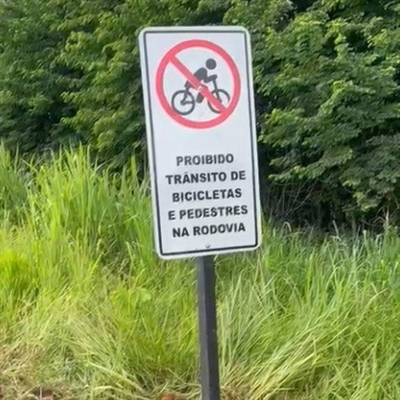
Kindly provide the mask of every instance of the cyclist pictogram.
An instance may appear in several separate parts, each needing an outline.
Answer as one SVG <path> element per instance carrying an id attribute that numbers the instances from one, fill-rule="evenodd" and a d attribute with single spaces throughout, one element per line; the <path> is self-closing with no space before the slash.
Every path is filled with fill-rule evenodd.
<path id="1" fill-rule="evenodd" d="M 230 95 L 226 90 L 219 88 L 217 83 L 218 75 L 216 74 L 209 75 L 208 72 L 214 70 L 218 64 L 213 58 L 209 58 L 206 62 L 204 67 L 199 68 L 193 75 L 201 83 L 200 87 L 196 87 L 188 80 L 186 81 L 184 89 L 176 91 L 173 95 L 171 101 L 171 105 L 174 111 L 183 116 L 192 114 L 197 104 L 201 104 L 205 97 L 202 92 L 206 87 L 204 84 L 212 83 L 213 87 L 210 94 L 220 102 L 222 106 L 227 107 L 230 101 Z M 221 112 L 221 108 L 213 106 L 211 102 L 207 100 L 208 107 L 213 113 L 220 114 Z M 197 96 L 195 97 L 191 90 L 197 91 Z"/>
<path id="2" fill-rule="evenodd" d="M 159 64 L 156 74 L 156 89 L 159 100 L 164 110 L 170 117 L 183 126 L 198 129 L 205 129 L 214 127 L 226 121 L 236 108 L 240 95 L 240 79 L 238 69 L 235 63 L 226 51 L 216 44 L 202 40 L 190 40 L 178 44 L 168 51 Z M 202 63 L 198 62 L 196 66 L 187 66 L 187 58 L 184 53 L 190 52 L 196 54 L 196 59 L 204 59 Z M 175 91 L 170 89 L 171 84 L 170 79 L 166 78 L 166 71 L 173 68 Z M 198 107 L 203 107 L 207 106 L 208 114 L 204 109 L 197 111 Z M 178 87 L 177 82 L 181 82 Z M 221 78 L 223 82 L 220 84 Z"/>

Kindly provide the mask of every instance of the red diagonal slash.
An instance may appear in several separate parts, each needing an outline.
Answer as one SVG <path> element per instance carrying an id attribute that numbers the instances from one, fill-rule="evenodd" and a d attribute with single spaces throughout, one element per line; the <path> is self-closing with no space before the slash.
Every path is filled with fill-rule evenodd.
<path id="1" fill-rule="evenodd" d="M 199 80 L 178 60 L 174 55 L 170 60 L 170 61 L 185 77 L 191 84 L 195 89 L 202 87 L 201 94 L 220 112 L 227 110 L 218 99 L 214 97 L 208 88 L 203 86 Z"/>

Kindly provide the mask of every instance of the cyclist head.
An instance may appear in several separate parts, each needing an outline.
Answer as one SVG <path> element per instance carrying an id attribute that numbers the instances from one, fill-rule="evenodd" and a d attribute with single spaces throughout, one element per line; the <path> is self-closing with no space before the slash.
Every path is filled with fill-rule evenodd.
<path id="1" fill-rule="evenodd" d="M 215 60 L 211 58 L 206 61 L 206 68 L 210 70 L 214 70 L 216 68 L 217 64 Z"/>

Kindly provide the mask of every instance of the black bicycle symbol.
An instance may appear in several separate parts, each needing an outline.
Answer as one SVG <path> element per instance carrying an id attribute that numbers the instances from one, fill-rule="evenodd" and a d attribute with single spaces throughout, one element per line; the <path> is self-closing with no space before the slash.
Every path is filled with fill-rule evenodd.
<path id="1" fill-rule="evenodd" d="M 173 94 L 171 102 L 172 107 L 174 111 L 183 116 L 189 115 L 195 110 L 196 104 L 196 100 L 194 95 L 190 92 L 190 88 L 185 90 L 179 90 Z M 226 90 L 218 88 L 216 83 L 214 80 L 214 90 L 211 91 L 211 95 L 219 101 L 222 104 L 220 105 L 225 107 L 229 104 L 230 100 L 230 96 Z M 221 111 L 214 107 L 208 99 L 207 104 L 211 111 L 217 114 L 221 114 Z M 198 88 L 200 94 L 202 89 Z M 204 100 L 202 99 L 197 103 L 200 103 Z"/>
<path id="2" fill-rule="evenodd" d="M 171 105 L 174 111 L 182 116 L 186 116 L 190 114 L 195 110 L 196 104 L 201 104 L 205 97 L 203 93 L 204 89 L 208 89 L 208 85 L 201 84 L 200 87 L 195 88 L 190 82 L 185 82 L 185 89 L 179 90 L 174 93 L 171 99 Z M 213 84 L 213 89 L 210 94 L 221 104 L 221 108 L 226 108 L 230 101 L 230 96 L 227 91 L 218 87 L 217 81 L 218 75 L 208 75 L 208 71 L 216 68 L 216 62 L 213 58 L 206 61 L 206 68 L 203 67 L 199 69 L 194 73 L 194 77 L 200 82 L 204 82 L 206 84 L 212 82 Z M 208 100 L 207 103 L 211 111 L 217 114 L 221 114 L 221 110 L 217 108 Z M 191 92 L 191 89 L 195 89 L 198 93 L 196 98 Z"/>

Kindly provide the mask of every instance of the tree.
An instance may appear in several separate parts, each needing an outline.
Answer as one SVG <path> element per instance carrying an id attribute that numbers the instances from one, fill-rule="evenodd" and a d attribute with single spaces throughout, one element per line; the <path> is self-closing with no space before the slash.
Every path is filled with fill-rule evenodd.
<path id="1" fill-rule="evenodd" d="M 0 8 L 0 33 L 1 39 L 0 72 L 0 137 L 13 149 L 19 148 L 23 153 L 81 139 L 73 136 L 73 132 L 60 124 L 61 117 L 74 114 L 73 108 L 62 100 L 61 94 L 69 89 L 73 72 L 58 63 L 57 57 L 66 40 L 67 36 L 64 32 L 59 32 L 56 28 L 61 22 L 64 17 L 65 9 L 54 1 L 38 0 L 8 0 L 3 2 Z"/>
<path id="2" fill-rule="evenodd" d="M 239 24 L 248 28 L 252 33 L 257 116 L 262 177 L 268 204 L 281 208 L 284 217 L 303 219 L 315 222 L 316 218 L 357 218 L 367 212 L 375 213 L 382 207 L 389 211 L 397 208 L 400 175 L 399 132 L 400 118 L 399 95 L 400 65 L 400 7 L 396 2 L 383 0 L 60 0 L 4 0 L 0 5 L 0 136 L 10 147 L 29 152 L 81 142 L 89 144 L 99 158 L 120 167 L 133 153 L 145 158 L 144 124 L 138 44 L 137 37 L 142 28 L 151 25 L 184 25 Z"/>
<path id="3" fill-rule="evenodd" d="M 324 205 L 330 209 L 330 219 L 336 211 L 353 215 L 360 211 L 375 210 L 381 206 L 394 208 L 399 189 L 400 172 L 398 138 L 400 118 L 399 91 L 399 71 L 400 7 L 393 2 L 337 0 L 309 2 L 310 6 L 297 13 L 295 2 L 272 1 L 263 9 L 263 1 L 254 0 L 246 7 L 239 2 L 227 18 L 252 26 L 254 41 L 255 82 L 259 99 L 260 141 L 268 151 L 272 181 L 292 185 L 303 185 L 307 190 L 300 196 L 300 202 L 307 199 L 314 208 Z"/>

